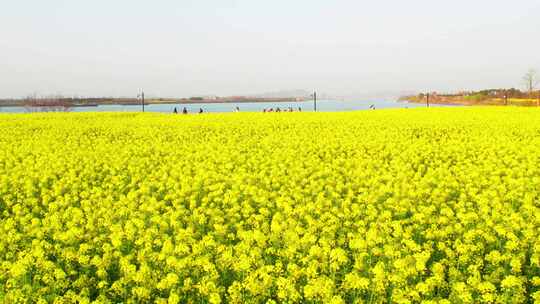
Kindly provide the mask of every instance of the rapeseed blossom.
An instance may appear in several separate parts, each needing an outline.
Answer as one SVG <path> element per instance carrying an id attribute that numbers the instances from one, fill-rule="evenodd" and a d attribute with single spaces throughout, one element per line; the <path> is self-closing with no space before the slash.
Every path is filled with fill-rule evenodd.
<path id="1" fill-rule="evenodd" d="M 0 303 L 441 303 L 540 303 L 540 159 L 540 110 L 532 108 L 498 108 L 409 109 L 346 113 L 216 114 L 202 116 L 125 113 L 92 113 L 0 115 L 0 247 Z"/>

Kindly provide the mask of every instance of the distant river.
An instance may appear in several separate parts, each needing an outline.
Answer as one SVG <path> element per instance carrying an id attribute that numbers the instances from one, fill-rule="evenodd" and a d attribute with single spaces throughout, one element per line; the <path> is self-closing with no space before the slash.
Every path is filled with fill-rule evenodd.
<path id="1" fill-rule="evenodd" d="M 234 112 L 237 106 L 241 112 L 261 112 L 265 109 L 273 108 L 274 110 L 279 108 L 283 111 L 291 107 L 297 112 L 299 108 L 303 111 L 313 111 L 313 101 L 304 101 L 300 102 L 259 102 L 227 103 L 216 103 L 212 104 L 206 103 L 182 104 L 155 104 L 145 105 L 145 111 L 150 112 L 172 113 L 175 106 L 180 114 L 184 106 L 189 113 L 199 112 L 202 107 L 204 112 Z M 387 101 L 347 101 L 325 100 L 317 100 L 317 110 L 326 112 L 367 110 L 373 105 L 375 109 L 392 108 L 408 108 L 425 107 L 425 104 L 419 104 L 386 100 Z M 100 105 L 89 107 L 72 107 L 69 112 L 137 112 L 141 111 L 141 105 Z M 0 107 L 0 113 L 24 113 L 28 111 L 23 107 Z M 435 107 L 439 107 L 443 105 L 430 105 Z"/>

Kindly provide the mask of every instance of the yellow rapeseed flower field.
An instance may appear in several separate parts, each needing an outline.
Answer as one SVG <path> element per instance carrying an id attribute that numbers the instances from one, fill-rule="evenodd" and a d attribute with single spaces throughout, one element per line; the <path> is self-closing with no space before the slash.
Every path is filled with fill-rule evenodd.
<path id="1" fill-rule="evenodd" d="M 113 113 L 0 115 L 0 303 L 497 303 L 540 303 L 540 109 L 509 107 L 381 110 L 343 113 L 240 113 L 192 115 Z"/>

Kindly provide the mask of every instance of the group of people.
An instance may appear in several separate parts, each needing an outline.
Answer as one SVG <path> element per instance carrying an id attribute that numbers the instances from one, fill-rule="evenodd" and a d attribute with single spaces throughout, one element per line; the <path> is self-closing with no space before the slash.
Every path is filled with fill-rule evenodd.
<path id="1" fill-rule="evenodd" d="M 182 114 L 188 114 L 188 111 L 186 107 L 184 107 L 182 111 Z M 176 107 L 174 107 L 173 112 L 174 114 L 178 114 L 178 112 Z M 202 108 L 199 109 L 199 114 L 202 114 L 204 112 Z"/>
<path id="2" fill-rule="evenodd" d="M 278 107 L 276 109 L 272 108 L 264 108 L 263 111 L 264 113 L 269 112 L 293 112 L 295 111 L 292 106 L 282 110 Z M 188 111 L 186 107 L 185 106 L 182 110 L 182 114 L 188 114 Z M 173 114 L 177 114 L 179 113 L 176 107 L 174 107 L 173 112 Z M 204 113 L 203 109 L 201 107 L 198 112 L 200 114 Z M 239 112 L 240 110 L 238 106 L 234 109 L 235 112 Z M 301 107 L 298 107 L 297 111 L 299 112 L 303 112 L 302 111 Z"/>
<path id="3" fill-rule="evenodd" d="M 267 108 L 263 109 L 263 111 L 264 113 L 269 112 L 294 112 L 294 109 L 292 107 L 288 107 L 287 109 L 282 110 L 278 107 L 274 110 L 273 108 L 265 109 Z M 298 107 L 298 112 L 300 112 L 302 111 L 301 107 Z"/>

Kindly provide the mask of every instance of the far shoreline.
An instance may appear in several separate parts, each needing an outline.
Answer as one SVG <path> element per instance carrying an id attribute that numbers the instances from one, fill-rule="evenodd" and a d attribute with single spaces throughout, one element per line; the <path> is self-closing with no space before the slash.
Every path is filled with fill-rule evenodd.
<path id="1" fill-rule="evenodd" d="M 178 105 L 186 104 L 184 105 L 197 104 L 227 104 L 250 103 L 301 103 L 310 102 L 312 100 L 296 98 L 277 98 L 259 99 L 255 98 L 253 99 L 244 99 L 232 100 L 234 99 L 222 100 L 218 99 L 214 100 L 209 99 L 197 100 L 181 99 L 177 100 L 171 99 L 164 100 L 152 99 L 145 100 L 144 105 L 171 105 L 173 104 Z M 111 106 L 127 106 L 142 105 L 142 101 L 132 102 L 134 101 L 116 102 L 115 103 L 114 99 L 101 102 L 92 102 L 81 104 L 72 104 L 66 103 L 66 107 L 84 107 Z M 18 101 L 11 100 L 4 103 L 0 102 L 0 107 L 46 107 L 51 105 L 44 104 L 35 106 L 24 104 L 24 101 Z"/>

